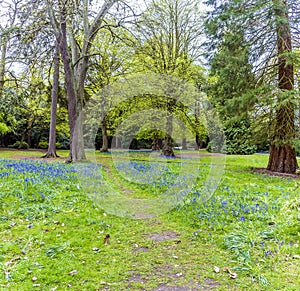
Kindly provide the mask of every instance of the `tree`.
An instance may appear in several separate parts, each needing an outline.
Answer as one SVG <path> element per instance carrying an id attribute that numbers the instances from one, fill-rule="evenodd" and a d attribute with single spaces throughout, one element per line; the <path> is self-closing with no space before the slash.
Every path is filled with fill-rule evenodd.
<path id="1" fill-rule="evenodd" d="M 201 26 L 199 7 L 198 1 L 190 0 L 152 0 L 140 20 L 138 26 L 138 36 L 140 44 L 137 48 L 136 54 L 142 63 L 143 70 L 171 76 L 176 76 L 185 79 L 189 69 L 199 57 Z M 166 156 L 174 156 L 172 141 L 172 114 L 171 109 L 176 101 L 170 99 L 166 106 L 165 110 L 169 113 L 166 123 L 166 132 L 163 153 Z M 165 95 L 167 96 L 174 93 L 174 89 L 171 84 L 170 87 L 166 87 Z"/>
<path id="2" fill-rule="evenodd" d="M 96 37 L 94 46 L 91 51 L 90 68 L 87 78 L 86 91 L 87 94 L 97 94 L 106 87 L 108 87 L 116 81 L 132 73 L 133 69 L 132 62 L 134 40 L 131 34 L 123 27 L 117 24 L 116 20 L 110 19 L 108 24 L 112 27 L 108 30 L 104 31 Z M 101 122 L 100 126 L 102 135 L 102 146 L 100 150 L 102 152 L 108 152 L 109 141 L 108 140 L 108 133 L 106 113 L 110 108 L 112 104 L 112 99 L 106 96 L 100 100 L 98 105 L 101 109 Z"/>
<path id="3" fill-rule="evenodd" d="M 13 46 L 12 42 L 15 35 L 19 28 L 16 24 L 18 11 L 21 1 L 19 0 L 13 0 L 8 2 L 0 1 L 1 8 L 1 12 L 0 33 L 0 100 L 4 99 L 4 88 L 5 84 L 8 80 L 7 75 L 8 72 L 7 67 L 13 63 L 12 58 L 8 61 L 8 52 Z M 4 135 L 8 133 L 13 131 L 14 128 L 12 126 L 16 122 L 8 115 L 7 109 L 3 108 L 0 112 L 0 134 Z M 13 121 L 8 123 L 8 120 Z"/>
<path id="4" fill-rule="evenodd" d="M 49 139 L 48 148 L 47 153 L 42 157 L 49 158 L 54 157 L 58 157 L 57 153 L 56 152 L 56 130 L 57 108 L 58 97 L 59 87 L 59 76 L 60 62 L 59 45 L 58 40 L 56 40 L 55 53 L 54 52 L 53 65 L 53 79 L 51 95 L 51 113 L 50 118 Z"/>
<path id="5" fill-rule="evenodd" d="M 277 42 L 278 64 L 278 87 L 279 91 L 278 96 L 279 105 L 276 110 L 275 131 L 269 157 L 268 170 L 287 173 L 295 173 L 298 166 L 296 158 L 296 152 L 292 142 L 295 137 L 295 107 L 289 95 L 293 94 L 294 84 L 294 75 L 293 62 L 290 56 L 292 52 L 292 41 L 287 1 L 283 0 L 273 0 L 275 18 Z"/>
<path id="6" fill-rule="evenodd" d="M 250 59 L 253 66 L 253 71 L 258 81 L 257 86 L 268 83 L 269 85 L 273 85 L 273 89 L 269 90 L 269 97 L 273 99 L 273 107 L 270 107 L 270 111 L 274 111 L 276 116 L 273 122 L 272 145 L 271 145 L 268 170 L 289 173 L 294 173 L 297 167 L 296 156 L 293 144 L 293 140 L 295 135 L 294 114 L 294 94 L 293 80 L 294 76 L 293 67 L 293 53 L 292 44 L 297 45 L 296 38 L 299 14 L 299 1 L 287 1 L 283 0 L 263 1 L 246 1 L 242 0 L 227 2 L 215 0 L 206 2 L 213 6 L 213 10 L 208 14 L 208 25 L 210 30 L 214 32 L 214 39 L 211 43 L 211 48 L 216 50 L 229 29 L 235 26 L 244 28 L 245 40 L 249 46 Z"/>
<path id="7" fill-rule="evenodd" d="M 68 158 L 68 162 L 74 162 L 86 159 L 84 151 L 82 121 L 82 111 L 84 104 L 84 92 L 85 84 L 90 58 L 89 54 L 97 33 L 101 30 L 104 19 L 111 7 L 119 1 L 117 0 L 109 0 L 104 2 L 97 14 L 91 21 L 90 17 L 91 13 L 88 0 L 84 0 L 79 3 L 66 0 L 59 0 L 57 4 L 59 12 L 58 16 L 55 15 L 55 10 L 53 6 L 53 2 L 49 1 L 47 3 L 50 21 L 56 38 L 59 42 L 60 46 L 60 52 L 63 64 L 68 98 L 68 113 L 70 128 L 70 154 Z M 72 12 L 77 11 L 77 13 Z"/>
<path id="8" fill-rule="evenodd" d="M 245 95 L 255 88 L 255 79 L 249 59 L 248 47 L 244 38 L 243 28 L 239 28 L 235 26 L 225 34 L 222 42 L 219 46 L 217 52 L 210 61 L 209 83 L 207 89 L 211 102 L 216 108 L 224 124 L 226 143 L 226 154 L 253 154 L 256 150 L 250 128 L 249 109 L 253 107 L 254 102 L 249 100 Z"/>

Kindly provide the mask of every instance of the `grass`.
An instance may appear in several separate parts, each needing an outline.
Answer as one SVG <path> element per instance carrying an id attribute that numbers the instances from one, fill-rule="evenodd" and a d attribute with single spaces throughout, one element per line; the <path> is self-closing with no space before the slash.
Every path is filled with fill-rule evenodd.
<path id="1" fill-rule="evenodd" d="M 109 154 L 96 153 L 95 160 L 102 166 L 88 165 L 80 166 L 62 164 L 63 159 L 50 162 L 23 160 L 41 156 L 41 152 L 27 151 L 0 151 L 0 195 L 1 199 L 0 226 L 1 235 L 0 248 L 0 290 L 153 290 L 157 288 L 181 286 L 191 290 L 299 290 L 300 282 L 300 250 L 299 246 L 300 234 L 299 191 L 300 181 L 288 178 L 272 177 L 252 172 L 252 167 L 264 167 L 267 162 L 267 155 L 231 156 L 226 157 L 226 171 L 214 195 L 208 198 L 206 180 L 210 170 L 212 162 L 221 167 L 224 161 L 207 155 L 195 156 L 193 152 L 189 152 L 190 157 L 185 159 L 171 159 L 167 160 L 144 153 L 133 152 L 126 156 L 120 152 Z M 164 204 L 178 197 L 174 193 L 183 188 L 187 188 L 183 199 L 170 210 Z M 221 271 L 225 266 L 237 274 L 237 279 L 230 279 L 228 272 Z M 151 214 L 148 219 L 132 219 L 137 214 Z M 108 245 L 104 242 L 107 234 L 110 236 Z M 68 152 L 60 151 L 60 155 L 65 158 Z M 213 271 L 215 266 L 220 267 L 220 272 Z M 195 171 L 197 176 L 189 177 Z M 173 197 L 167 201 L 164 197 Z"/>

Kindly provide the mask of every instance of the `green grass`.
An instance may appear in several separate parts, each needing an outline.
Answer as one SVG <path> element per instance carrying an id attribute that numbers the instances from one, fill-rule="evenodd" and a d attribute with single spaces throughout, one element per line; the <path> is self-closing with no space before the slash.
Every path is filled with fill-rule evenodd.
<path id="1" fill-rule="evenodd" d="M 177 189 L 187 177 L 181 171 L 180 159 L 165 160 L 145 153 L 132 152 L 126 158 L 122 153 L 104 154 L 97 153 L 95 159 L 103 166 L 95 170 L 95 176 L 78 179 L 74 166 L 61 163 L 68 153 L 64 151 L 59 152 L 62 158 L 47 164 L 36 161 L 27 161 L 19 159 L 42 156 L 40 152 L 28 151 L 0 151 L 0 191 L 0 229 L 1 233 L 0 250 L 0 290 L 152 290 L 160 286 L 181 286 L 192 289 L 210 290 L 300 290 L 300 259 L 293 259 L 293 255 L 300 255 L 299 243 L 300 238 L 299 191 L 300 181 L 288 178 L 272 177 L 252 172 L 252 168 L 266 166 L 268 156 L 264 155 L 242 156 L 227 156 L 226 161 L 226 171 L 214 195 L 207 200 L 204 185 L 212 162 L 218 164 L 218 157 L 197 156 L 190 152 L 191 157 L 184 161 L 184 171 L 197 171 L 197 177 L 190 192 L 181 203 L 168 212 L 146 219 L 134 219 L 124 216 L 110 214 L 112 206 L 116 204 L 115 213 L 126 215 L 121 208 L 127 208 L 134 212 L 134 205 L 130 208 L 130 202 L 151 201 L 159 198 L 170 189 Z M 222 271 L 223 266 L 238 274 L 237 279 L 230 279 L 228 273 Z M 105 198 L 99 199 L 90 199 L 93 187 Z M 151 212 L 150 207 L 136 210 L 144 213 Z M 105 196 L 105 189 L 118 194 Z M 105 246 L 104 237 L 110 235 L 109 244 Z M 172 187 L 172 180 L 177 179 L 179 184 Z M 125 196 L 127 200 L 114 201 L 114 197 L 121 199 Z M 214 266 L 221 268 L 219 273 L 214 272 Z M 148 184 L 142 184 L 143 180 L 152 182 Z M 135 164 L 127 164 L 131 160 Z M 137 170 L 132 172 L 132 166 Z"/>

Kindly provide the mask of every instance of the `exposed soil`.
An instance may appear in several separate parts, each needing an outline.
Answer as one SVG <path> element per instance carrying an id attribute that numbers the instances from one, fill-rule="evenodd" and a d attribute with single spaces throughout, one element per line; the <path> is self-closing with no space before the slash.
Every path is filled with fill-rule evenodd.
<path id="1" fill-rule="evenodd" d="M 264 168 L 257 168 L 253 170 L 256 173 L 267 174 L 265 175 L 271 176 L 282 177 L 287 178 L 298 179 L 300 178 L 300 174 L 296 173 L 298 174 L 293 174 L 277 172 L 270 171 Z"/>
<path id="2" fill-rule="evenodd" d="M 156 233 L 154 232 L 150 234 L 147 238 L 155 242 L 161 242 L 169 240 L 175 240 L 179 238 L 179 235 L 176 233 L 172 231 L 165 231 L 161 233 Z"/>

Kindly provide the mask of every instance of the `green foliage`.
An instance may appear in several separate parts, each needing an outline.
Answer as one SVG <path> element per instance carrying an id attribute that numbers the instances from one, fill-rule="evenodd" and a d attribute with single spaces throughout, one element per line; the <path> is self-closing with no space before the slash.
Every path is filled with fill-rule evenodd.
<path id="1" fill-rule="evenodd" d="M 253 73 L 251 64 L 249 62 L 249 49 L 245 42 L 243 28 L 234 27 L 224 35 L 216 53 L 211 61 L 211 67 L 208 86 L 206 88 L 212 102 L 221 117 L 224 124 L 224 131 L 226 142 L 226 148 L 224 147 L 221 151 L 231 154 L 253 154 L 256 149 L 253 140 L 250 124 L 249 110 L 254 106 L 255 99 L 248 99 L 249 93 L 254 87 L 256 81 Z M 207 150 L 211 151 L 216 151 L 210 143 Z"/>
<path id="2" fill-rule="evenodd" d="M 21 142 L 20 141 L 16 141 L 14 144 L 10 145 L 9 144 L 9 148 L 14 148 L 19 149 L 20 147 Z M 23 141 L 22 144 L 21 149 L 29 149 L 29 146 L 27 142 Z"/>
<path id="3" fill-rule="evenodd" d="M 40 149 L 47 149 L 48 147 L 48 142 L 44 141 L 40 141 L 42 142 L 39 142 L 38 147 Z"/>
<path id="4" fill-rule="evenodd" d="M 251 131 L 248 124 L 245 121 L 241 120 L 243 121 L 233 122 L 231 121 L 226 123 L 224 133 L 225 131 L 226 143 L 226 153 L 229 154 L 233 154 L 248 155 L 252 154 L 256 152 L 256 147 L 252 141 L 252 136 Z"/>
<path id="5" fill-rule="evenodd" d="M 47 149 L 49 144 L 47 141 L 40 141 L 38 145 L 38 148 L 41 149 Z M 63 149 L 63 145 L 59 142 L 56 142 L 56 149 Z"/>

